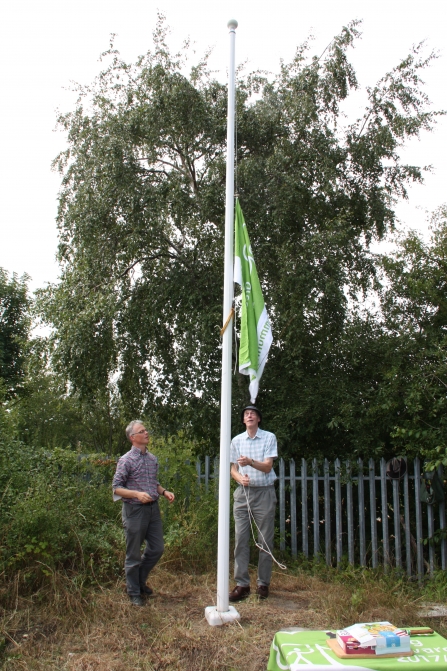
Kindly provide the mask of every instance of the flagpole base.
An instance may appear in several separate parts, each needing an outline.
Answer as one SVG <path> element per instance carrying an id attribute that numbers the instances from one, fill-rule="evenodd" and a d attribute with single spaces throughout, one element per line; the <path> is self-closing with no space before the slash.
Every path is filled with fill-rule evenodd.
<path id="1" fill-rule="evenodd" d="M 227 623 L 235 621 L 240 619 L 240 615 L 233 606 L 229 606 L 229 610 L 224 612 L 218 612 L 216 606 L 210 606 L 205 608 L 205 616 L 210 626 L 220 626 Z"/>

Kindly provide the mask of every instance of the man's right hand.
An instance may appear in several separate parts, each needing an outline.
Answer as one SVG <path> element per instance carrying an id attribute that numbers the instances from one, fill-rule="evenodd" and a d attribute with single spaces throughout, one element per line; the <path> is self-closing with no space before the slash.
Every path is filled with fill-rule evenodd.
<path id="1" fill-rule="evenodd" d="M 250 479 L 248 475 L 244 474 L 242 475 L 240 475 L 240 484 L 243 486 L 248 486 L 250 481 Z"/>
<path id="2" fill-rule="evenodd" d="M 137 497 L 139 501 L 143 504 L 145 504 L 150 502 L 153 500 L 150 495 L 145 492 L 137 492 Z"/>

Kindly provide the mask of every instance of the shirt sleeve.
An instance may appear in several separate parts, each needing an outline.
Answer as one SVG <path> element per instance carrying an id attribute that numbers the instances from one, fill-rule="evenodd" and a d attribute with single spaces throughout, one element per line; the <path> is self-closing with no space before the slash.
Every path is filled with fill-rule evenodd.
<path id="1" fill-rule="evenodd" d="M 230 463 L 232 463 L 237 464 L 237 460 L 239 455 L 238 451 L 239 452 L 233 439 L 231 442 L 230 449 Z"/>
<path id="2" fill-rule="evenodd" d="M 113 496 L 113 500 L 117 501 L 122 499 L 122 497 L 115 494 L 115 490 L 118 488 L 126 488 L 127 481 L 128 477 L 128 462 L 122 456 L 118 462 L 115 474 L 112 482 Z"/>
<path id="3" fill-rule="evenodd" d="M 265 448 L 264 457 L 265 458 L 278 458 L 277 441 L 275 434 L 271 433 L 270 434 Z"/>

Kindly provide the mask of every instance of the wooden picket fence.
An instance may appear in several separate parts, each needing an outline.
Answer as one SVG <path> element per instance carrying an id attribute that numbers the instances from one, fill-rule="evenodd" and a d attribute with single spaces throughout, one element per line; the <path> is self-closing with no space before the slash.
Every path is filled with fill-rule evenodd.
<path id="1" fill-rule="evenodd" d="M 446 569 L 447 557 L 446 522 L 445 502 L 429 505 L 421 501 L 421 462 L 417 457 L 413 462 L 407 461 L 407 472 L 400 480 L 388 478 L 386 470 L 386 462 L 382 459 L 378 465 L 372 458 L 368 463 L 337 460 L 333 463 L 302 460 L 300 464 L 282 459 L 274 464 L 278 478 L 278 506 L 279 544 L 281 550 L 289 550 L 294 558 L 300 554 L 308 558 L 341 568 L 349 564 L 377 568 L 382 565 L 385 573 L 392 568 L 422 580 L 425 575 L 433 575 L 436 569 Z M 218 476 L 218 461 L 206 457 L 203 464 L 199 459 L 196 463 L 198 481 L 208 491 L 210 487 L 216 487 Z M 426 542 L 435 535 L 440 536 L 439 542 Z M 441 466 L 438 472 L 443 481 L 444 474 Z"/>

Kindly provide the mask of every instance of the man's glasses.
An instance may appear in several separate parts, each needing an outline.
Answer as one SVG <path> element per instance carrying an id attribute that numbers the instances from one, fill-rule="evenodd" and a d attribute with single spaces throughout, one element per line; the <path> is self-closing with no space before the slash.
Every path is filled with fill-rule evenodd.
<path id="1" fill-rule="evenodd" d="M 134 436 L 137 435 L 142 435 L 146 433 L 149 433 L 147 434 L 151 435 L 151 432 L 145 429 L 143 429 L 139 431 L 130 435 Z"/>

